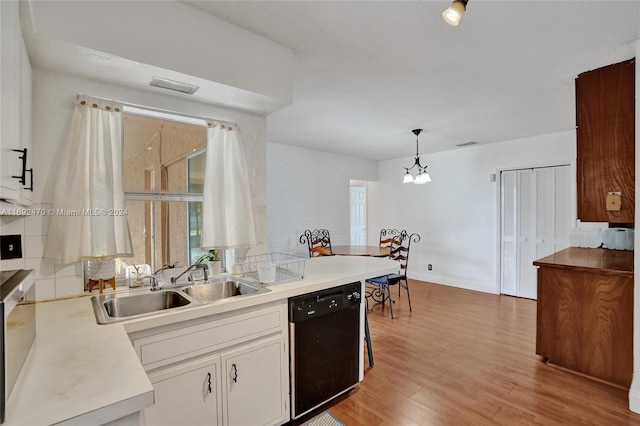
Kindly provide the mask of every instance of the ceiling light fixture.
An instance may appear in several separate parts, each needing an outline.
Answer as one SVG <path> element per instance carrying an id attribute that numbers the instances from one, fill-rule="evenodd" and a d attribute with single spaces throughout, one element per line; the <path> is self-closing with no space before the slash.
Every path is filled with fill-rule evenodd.
<path id="1" fill-rule="evenodd" d="M 449 25 L 456 26 L 458 25 L 462 16 L 465 11 L 468 0 L 454 0 L 449 8 L 442 12 L 442 17 Z"/>
<path id="2" fill-rule="evenodd" d="M 429 174 L 426 170 L 427 166 L 423 166 L 420 164 L 419 149 L 419 144 L 418 137 L 422 130 L 423 129 L 415 129 L 411 131 L 416 135 L 416 152 L 415 163 L 411 167 L 407 168 L 405 167 L 406 172 L 404 176 L 403 183 L 407 183 L 424 184 L 427 182 L 432 182 Z M 418 168 L 418 175 L 414 178 L 410 171 L 417 166 Z"/>

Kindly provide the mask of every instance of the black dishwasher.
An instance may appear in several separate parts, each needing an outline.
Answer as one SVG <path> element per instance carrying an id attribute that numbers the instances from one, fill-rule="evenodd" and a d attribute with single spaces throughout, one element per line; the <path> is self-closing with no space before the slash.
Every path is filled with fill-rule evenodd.
<path id="1" fill-rule="evenodd" d="M 355 386 L 359 380 L 359 363 L 361 347 L 360 328 L 361 282 L 355 282 L 340 286 L 295 297 L 289 299 L 289 315 L 290 337 L 292 418 L 296 419 L 327 401 L 345 392 Z"/>

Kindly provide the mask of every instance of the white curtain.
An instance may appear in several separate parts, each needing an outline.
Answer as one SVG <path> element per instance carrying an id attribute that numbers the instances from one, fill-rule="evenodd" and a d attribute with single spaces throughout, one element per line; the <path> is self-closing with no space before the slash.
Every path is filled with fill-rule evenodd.
<path id="1" fill-rule="evenodd" d="M 85 260 L 105 260 L 123 256 L 132 256 L 132 248 L 124 201 L 122 178 L 122 106 L 116 103 L 80 95 L 75 106 L 69 137 L 64 146 L 62 163 L 54 166 L 58 170 L 44 258 L 50 262 L 64 264 Z"/>
<path id="2" fill-rule="evenodd" d="M 255 227 L 251 194 L 247 166 L 237 130 L 228 125 L 216 124 L 209 127 L 207 131 L 208 140 L 207 145 L 204 190 L 203 195 L 202 248 L 248 248 L 256 245 Z"/>

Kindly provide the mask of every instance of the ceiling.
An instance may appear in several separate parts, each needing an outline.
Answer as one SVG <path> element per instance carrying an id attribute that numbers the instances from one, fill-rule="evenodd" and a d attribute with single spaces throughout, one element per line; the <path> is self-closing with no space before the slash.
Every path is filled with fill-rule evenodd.
<path id="1" fill-rule="evenodd" d="M 293 88 L 293 103 L 267 116 L 267 137 L 268 141 L 381 160 L 413 155 L 415 146 L 414 128 L 424 128 L 420 138 L 420 153 L 457 149 L 457 144 L 473 141 L 483 144 L 570 130 L 575 127 L 574 80 L 579 73 L 634 57 L 634 40 L 640 38 L 640 1 L 493 1 L 471 0 L 458 28 L 447 25 L 439 15 L 451 2 L 444 1 L 185 1 L 191 5 L 292 49 L 296 57 Z"/>
<path id="2" fill-rule="evenodd" d="M 470 0 L 459 27 L 450 27 L 441 18 L 441 12 L 450 4 L 449 0 L 427 1 L 181 1 L 186 4 L 281 44 L 294 52 L 293 103 L 267 115 L 267 141 L 378 160 L 412 156 L 415 149 L 414 127 L 425 129 L 420 136 L 420 153 L 459 149 L 455 145 L 472 141 L 484 144 L 570 130 L 575 127 L 574 80 L 578 73 L 631 58 L 635 53 L 635 40 L 640 39 L 640 1 L 504 1 Z M 112 80 L 120 78 L 126 84 L 137 84 L 135 80 L 126 81 L 126 73 L 137 78 L 147 90 L 149 66 L 100 54 L 78 46 L 64 54 L 64 44 L 27 34 L 29 54 L 36 66 L 53 67 L 65 72 L 86 73 L 88 77 Z M 264 110 L 274 110 L 265 101 L 247 96 L 246 105 L 262 101 Z"/>

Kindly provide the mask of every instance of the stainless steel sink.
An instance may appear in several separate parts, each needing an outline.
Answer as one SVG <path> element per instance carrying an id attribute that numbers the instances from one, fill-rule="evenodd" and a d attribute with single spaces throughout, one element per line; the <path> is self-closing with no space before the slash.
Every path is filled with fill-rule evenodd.
<path id="1" fill-rule="evenodd" d="M 247 283 L 233 279 L 224 279 L 189 285 L 185 287 L 175 287 L 153 291 L 147 289 L 126 293 L 121 293 L 97 295 L 91 297 L 92 306 L 98 323 L 104 324 L 136 318 L 158 313 L 164 311 L 207 304 L 232 297 L 263 293 L 271 290 L 254 284 Z"/>
<path id="2" fill-rule="evenodd" d="M 109 323 L 151 314 L 170 309 L 189 306 L 194 302 L 179 291 L 175 290 L 163 290 L 160 291 L 129 295 L 101 295 L 93 296 L 91 300 L 98 323 Z"/>
<path id="3" fill-rule="evenodd" d="M 238 296 L 268 292 L 270 289 L 232 279 L 228 280 L 205 283 L 185 287 L 182 291 L 197 301 L 204 303 L 208 303 L 227 298 Z"/>

